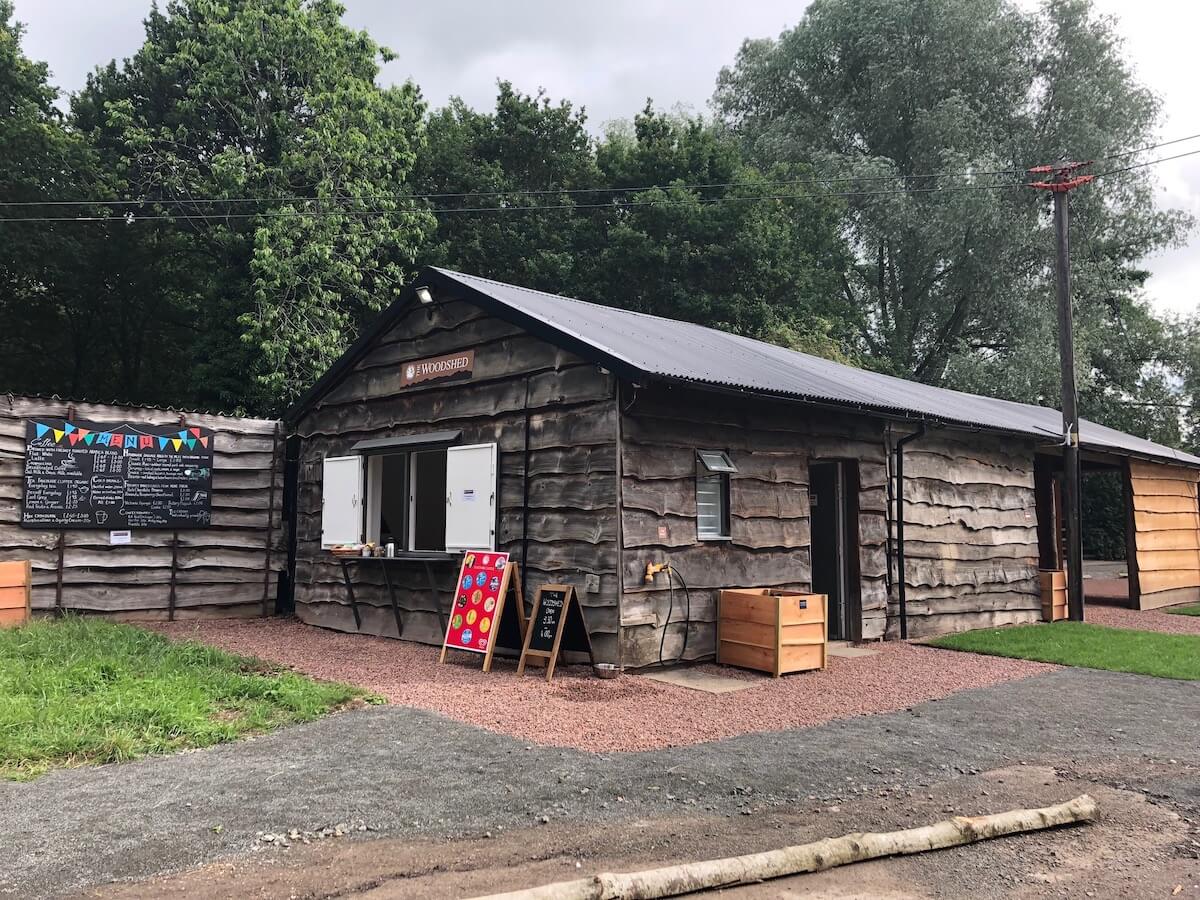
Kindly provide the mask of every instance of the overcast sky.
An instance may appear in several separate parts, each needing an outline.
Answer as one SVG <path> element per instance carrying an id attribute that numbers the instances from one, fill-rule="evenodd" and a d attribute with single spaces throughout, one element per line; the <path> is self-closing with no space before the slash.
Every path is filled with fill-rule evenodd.
<path id="1" fill-rule="evenodd" d="M 806 4 L 803 0 L 606 0 L 602 3 L 558 0 L 420 0 L 345 0 L 348 20 L 400 54 L 383 72 L 385 80 L 402 81 L 411 77 L 435 106 L 456 94 L 480 109 L 493 106 L 496 79 L 503 77 L 530 94 L 543 86 L 554 99 L 565 98 L 586 107 L 593 131 L 612 119 L 632 117 L 650 96 L 659 107 L 685 106 L 705 112 L 720 67 L 731 62 L 744 37 L 773 36 L 797 22 Z M 33 58 L 49 61 L 55 83 L 66 91 L 77 91 L 94 65 L 130 55 L 143 39 L 142 22 L 150 0 L 15 0 L 17 18 L 28 26 L 24 49 Z M 1193 103 L 1195 36 L 1200 33 L 1200 4 L 1169 0 L 1098 0 L 1099 8 L 1118 17 L 1139 77 L 1164 99 L 1163 140 L 1200 132 L 1200 109 Z M 1164 253 L 1148 262 L 1153 274 L 1147 294 L 1159 309 L 1182 313 L 1194 311 L 1200 298 L 1200 232 L 1198 228 L 1189 246 Z M 1200 156 L 1157 167 L 1163 204 L 1189 210 L 1200 219 Z M 1200 141 L 1162 152 L 1200 148 Z"/>

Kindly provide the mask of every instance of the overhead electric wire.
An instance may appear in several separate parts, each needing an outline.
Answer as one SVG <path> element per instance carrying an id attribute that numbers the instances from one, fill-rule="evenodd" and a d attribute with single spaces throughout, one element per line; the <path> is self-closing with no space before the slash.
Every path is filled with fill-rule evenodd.
<path id="1" fill-rule="evenodd" d="M 1200 133 L 1190 135 L 1173 139 L 1135 149 L 1113 153 L 1099 158 L 1101 160 L 1110 160 L 1129 157 L 1140 153 L 1194 140 L 1200 139 Z"/>
<path id="2" fill-rule="evenodd" d="M 938 188 L 901 188 L 882 190 L 827 192 L 812 194 L 776 194 L 747 196 L 693 197 L 679 199 L 621 200 L 617 199 L 598 203 L 573 203 L 517 206 L 433 207 L 410 206 L 391 209 L 354 209 L 350 208 L 277 210 L 245 213 L 201 211 L 162 213 L 147 215 L 127 214 L 92 216 L 37 216 L 0 218 L 0 223 L 35 222 L 130 222 L 169 220 L 206 220 L 338 216 L 381 216 L 394 214 L 426 212 L 436 214 L 538 212 L 560 210 L 620 209 L 653 206 L 663 206 L 817 199 L 822 198 L 1002 190 L 1027 187 L 1023 181 L 989 185 L 963 185 Z"/>
<path id="3" fill-rule="evenodd" d="M 996 170 L 985 172 L 934 173 L 923 175 L 900 175 L 841 176 L 822 179 L 659 185 L 644 187 L 529 190 L 461 193 L 379 195 L 372 198 L 210 198 L 175 200 L 0 201 L 0 208 L 78 205 L 103 207 L 122 206 L 150 206 L 174 202 L 186 208 L 181 211 L 143 215 L 133 213 L 87 216 L 0 216 L 0 223 L 83 223 L 194 220 L 342 216 L 383 216 L 401 213 L 427 212 L 436 215 L 611 209 L 702 204 L 799 200 L 805 199 L 983 191 L 1028 187 L 1028 181 L 988 184 L 974 184 L 789 194 L 627 200 L 611 198 L 603 202 L 450 207 L 407 206 L 393 209 L 353 209 L 344 205 L 354 201 L 391 199 L 405 201 L 437 199 L 618 193 L 640 193 L 648 190 L 683 189 L 695 190 L 776 185 L 825 185 L 856 181 L 887 181 L 1024 174 L 1015 170 Z M 239 212 L 204 211 L 194 207 L 201 203 L 333 203 L 333 209 L 298 209 Z M 1095 173 L 1096 178 L 1104 177 L 1200 154 L 1198 149 Z M 1100 158 L 1104 160 L 1123 158 L 1152 149 L 1200 138 L 1200 133 L 1127 152 Z"/>
<path id="4" fill-rule="evenodd" d="M 1163 163 L 1200 154 L 1200 149 L 1199 149 L 1168 156 L 1132 164 L 1117 168 L 1095 173 L 1095 177 L 1101 177 L 1116 174 Z"/>
<path id="5" fill-rule="evenodd" d="M 191 198 L 165 201 L 153 198 L 134 200 L 80 200 L 0 201 L 0 207 L 9 208 L 40 206 L 75 206 L 79 205 L 136 206 L 163 202 L 204 204 L 279 202 L 343 202 L 367 199 L 376 202 L 383 200 L 428 200 L 494 197 L 635 193 L 656 190 L 684 189 L 689 190 L 724 189 L 743 187 L 826 185 L 843 183 L 954 178 L 972 178 L 1005 175 L 1023 175 L 1025 171 L 1018 169 L 907 174 L 853 175 L 795 179 L 762 179 L 750 181 L 703 183 L 669 183 L 624 187 L 558 188 L 460 192 L 374 194 L 368 198 L 350 196 L 345 198 L 301 197 L 271 197 Z"/>

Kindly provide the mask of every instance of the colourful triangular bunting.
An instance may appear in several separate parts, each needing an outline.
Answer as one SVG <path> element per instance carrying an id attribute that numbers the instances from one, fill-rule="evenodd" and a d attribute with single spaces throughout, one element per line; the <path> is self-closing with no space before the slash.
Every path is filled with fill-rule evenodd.
<path id="1" fill-rule="evenodd" d="M 65 434 L 64 430 L 54 429 L 53 431 L 55 443 L 59 443 L 61 441 Z"/>
<path id="2" fill-rule="evenodd" d="M 35 423 L 35 438 L 41 438 L 50 430 L 49 426 L 39 423 Z"/>

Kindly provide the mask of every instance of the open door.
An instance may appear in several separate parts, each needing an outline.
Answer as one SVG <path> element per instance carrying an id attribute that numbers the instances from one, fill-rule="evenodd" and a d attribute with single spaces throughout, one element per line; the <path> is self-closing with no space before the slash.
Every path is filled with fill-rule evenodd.
<path id="1" fill-rule="evenodd" d="M 857 466 L 852 460 L 810 463 L 811 546 L 812 592 L 828 595 L 827 636 L 830 641 L 852 641 L 861 639 L 861 603 L 859 585 L 857 526 Z"/>

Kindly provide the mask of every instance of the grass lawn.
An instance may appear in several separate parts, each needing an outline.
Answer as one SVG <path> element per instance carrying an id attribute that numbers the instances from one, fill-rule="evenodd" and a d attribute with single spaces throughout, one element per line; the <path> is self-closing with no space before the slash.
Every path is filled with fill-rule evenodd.
<path id="1" fill-rule="evenodd" d="M 128 760 L 145 755 L 213 745 L 286 724 L 314 719 L 364 692 L 354 687 L 318 681 L 257 661 L 191 642 L 174 642 L 143 629 L 92 618 L 69 617 L 59 620 L 38 620 L 17 629 L 0 630 L 0 779 L 27 780 L 53 767 Z"/>
<path id="2" fill-rule="evenodd" d="M 1164 608 L 1162 612 L 1173 615 L 1194 616 L 1200 616 L 1200 604 L 1190 604 L 1181 606 Z"/>
<path id="3" fill-rule="evenodd" d="M 1200 636 L 1167 634 L 1144 631 L 1110 628 L 1078 622 L 1058 622 L 1053 624 L 1039 624 L 980 630 L 939 637 L 929 643 L 935 647 L 1075 666 L 1134 673 L 1183 680 L 1200 680 Z"/>

